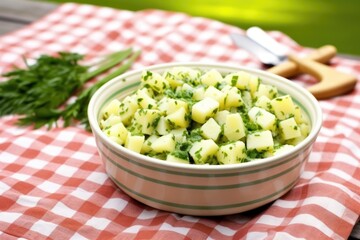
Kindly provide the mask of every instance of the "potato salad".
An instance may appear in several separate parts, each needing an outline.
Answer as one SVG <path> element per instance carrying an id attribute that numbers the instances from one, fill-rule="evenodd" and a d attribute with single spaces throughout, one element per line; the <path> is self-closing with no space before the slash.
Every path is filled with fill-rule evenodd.
<path id="1" fill-rule="evenodd" d="M 293 100 L 291 96 L 280 94 L 277 88 L 271 85 L 263 83 L 259 77 L 243 71 L 223 74 L 214 69 L 205 71 L 193 68 L 183 67 L 175 67 L 160 74 L 154 71 L 146 71 L 142 73 L 140 86 L 136 91 L 122 99 L 115 99 L 103 108 L 100 128 L 109 138 L 119 144 L 133 151 L 165 161 L 189 164 L 207 164 L 211 165 L 226 164 L 235 164 L 273 156 L 289 150 L 308 136 L 310 129 L 310 123 L 303 111 Z"/>

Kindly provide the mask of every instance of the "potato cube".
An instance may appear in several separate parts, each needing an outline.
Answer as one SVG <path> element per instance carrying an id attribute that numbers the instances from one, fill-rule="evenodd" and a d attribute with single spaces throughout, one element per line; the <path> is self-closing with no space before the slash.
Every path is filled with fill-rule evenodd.
<path id="1" fill-rule="evenodd" d="M 152 150 L 157 153 L 171 152 L 175 150 L 175 144 L 176 146 L 175 138 L 173 134 L 168 134 L 163 136 L 162 136 L 155 140 L 154 141 L 151 145 Z"/>
<path id="2" fill-rule="evenodd" d="M 176 128 L 186 128 L 188 127 L 190 122 L 187 116 L 188 114 L 188 112 L 183 106 L 176 111 L 170 114 L 165 117 L 166 119 L 170 124 L 172 126 Z"/>
<path id="3" fill-rule="evenodd" d="M 279 129 L 281 133 L 281 135 L 284 140 L 286 140 L 294 138 L 299 137 L 301 136 L 301 132 L 299 127 L 296 122 L 294 118 L 293 117 L 280 121 L 279 124 Z"/>
<path id="4" fill-rule="evenodd" d="M 218 146 L 212 139 L 206 139 L 208 140 L 203 140 L 194 143 L 189 152 L 196 164 L 203 164 L 208 163 L 211 159 L 211 158 L 215 156 L 217 152 L 219 147 Z"/>
<path id="5" fill-rule="evenodd" d="M 274 143 L 271 131 L 267 130 L 263 131 L 262 131 L 251 133 L 250 132 L 247 136 L 246 145 L 248 150 L 254 150 L 254 149 L 258 151 L 268 151 L 273 149 L 274 145 Z"/>
<path id="6" fill-rule="evenodd" d="M 294 116 L 295 114 L 295 106 L 292 100 L 292 98 L 288 95 L 283 95 L 285 96 L 278 97 L 271 100 L 271 103 L 272 109 L 278 119 L 283 120 Z"/>
<path id="7" fill-rule="evenodd" d="M 187 159 L 183 159 L 175 156 L 171 154 L 168 154 L 166 160 L 166 161 L 170 162 L 179 163 L 186 164 L 190 164 L 189 160 Z"/>
<path id="8" fill-rule="evenodd" d="M 124 126 L 122 122 L 120 122 L 110 127 L 109 129 L 105 130 L 105 132 L 108 136 L 112 137 L 112 139 L 116 140 L 116 142 L 122 145 L 125 143 L 128 133 L 128 131 L 125 126 Z"/>
<path id="9" fill-rule="evenodd" d="M 264 96 L 260 96 L 255 103 L 255 106 L 262 108 L 268 111 L 271 111 L 271 101 L 268 97 Z"/>
<path id="10" fill-rule="evenodd" d="M 253 100 L 250 92 L 246 90 L 242 91 L 242 97 L 245 107 L 246 105 L 249 109 L 253 104 Z"/>
<path id="11" fill-rule="evenodd" d="M 178 129 L 174 129 L 169 132 L 174 135 L 176 142 L 182 142 L 186 140 L 187 130 L 186 128 L 176 128 Z"/>
<path id="12" fill-rule="evenodd" d="M 145 138 L 146 137 L 137 135 L 138 136 L 134 136 L 129 132 L 128 131 L 128 135 L 125 142 L 125 147 L 135 152 L 140 153 L 143 144 L 145 140 Z"/>
<path id="13" fill-rule="evenodd" d="M 232 107 L 238 107 L 244 105 L 243 100 L 241 96 L 241 92 L 235 87 L 230 87 L 232 86 L 226 85 L 221 91 L 225 93 L 224 106 L 225 109 L 228 109 Z"/>
<path id="14" fill-rule="evenodd" d="M 194 90 L 193 95 L 193 99 L 197 101 L 199 101 L 203 99 L 204 99 L 205 88 L 202 86 L 198 86 L 200 87 L 196 87 Z"/>
<path id="15" fill-rule="evenodd" d="M 169 88 L 169 84 L 167 80 L 162 76 L 158 73 L 150 71 L 143 71 L 141 78 L 142 85 L 146 87 L 150 87 L 153 90 L 158 93 L 161 93 L 168 88 Z"/>
<path id="16" fill-rule="evenodd" d="M 222 76 L 217 70 L 213 69 L 209 71 L 208 71 L 203 75 L 202 75 L 200 79 L 201 83 L 207 86 L 215 86 L 223 81 L 223 77 Z"/>
<path id="17" fill-rule="evenodd" d="M 224 81 L 228 84 L 232 86 L 234 86 L 241 90 L 244 90 L 249 88 L 249 83 L 251 76 L 252 78 L 251 74 L 248 73 L 243 71 L 239 71 L 239 72 L 229 74 L 225 76 Z"/>
<path id="18" fill-rule="evenodd" d="M 226 116 L 226 121 L 224 127 L 224 135 L 228 140 L 233 141 L 239 140 L 245 136 L 245 128 L 241 115 L 237 113 L 231 113 Z"/>
<path id="19" fill-rule="evenodd" d="M 133 125 L 139 132 L 139 133 L 151 135 L 154 131 L 158 121 L 161 116 L 160 112 L 159 110 L 147 109 L 138 109 L 135 113 L 133 119 Z"/>
<path id="20" fill-rule="evenodd" d="M 168 71 L 167 71 L 163 73 L 163 77 L 169 84 L 169 86 L 173 89 L 174 89 L 179 86 L 183 85 L 183 81 L 175 76 L 175 75 Z"/>
<path id="21" fill-rule="evenodd" d="M 157 124 L 156 128 L 156 132 L 160 135 L 165 135 L 169 133 L 171 129 L 170 125 L 166 118 L 163 116 L 161 116 Z"/>
<path id="22" fill-rule="evenodd" d="M 272 99 L 276 97 L 278 93 L 277 88 L 271 85 L 265 84 L 261 84 L 260 83 L 259 88 L 255 95 L 257 98 L 261 98 L 259 97 L 264 96 L 268 98 L 268 99 Z"/>
<path id="23" fill-rule="evenodd" d="M 120 110 L 120 106 L 121 102 L 117 99 L 114 99 L 104 108 L 103 113 L 104 117 L 107 118 L 111 115 L 119 115 Z"/>
<path id="24" fill-rule="evenodd" d="M 233 164 L 243 162 L 247 155 L 246 156 L 246 151 L 245 144 L 241 141 L 237 141 L 235 142 L 229 143 L 225 145 L 220 146 L 220 147 L 217 153 L 217 159 L 220 164 Z"/>
<path id="25" fill-rule="evenodd" d="M 159 138 L 159 136 L 157 135 L 152 135 L 148 137 L 144 142 L 141 149 L 141 153 L 143 154 L 150 153 L 152 150 L 151 145 L 152 147 L 152 144 L 155 140 Z"/>
<path id="26" fill-rule="evenodd" d="M 260 79 L 256 76 L 251 74 L 250 78 L 249 79 L 249 87 L 248 87 L 252 97 L 256 97 L 255 96 L 258 90 L 260 83 Z"/>
<path id="27" fill-rule="evenodd" d="M 223 109 L 224 107 L 224 100 L 226 96 L 226 94 L 216 88 L 212 86 L 210 86 L 205 90 L 204 95 L 204 97 L 208 97 L 211 98 L 215 100 L 219 103 L 219 109 Z"/>
<path id="28" fill-rule="evenodd" d="M 257 107 L 254 107 L 249 110 L 248 115 L 251 121 L 259 125 L 262 129 L 269 130 L 275 130 L 276 126 L 276 119 L 275 115 L 261 108 Z"/>
<path id="29" fill-rule="evenodd" d="M 132 96 L 126 96 L 122 101 L 120 105 L 120 109 L 119 113 L 121 117 L 122 121 L 125 125 L 128 125 L 130 122 L 134 114 L 139 107 L 137 103 L 137 101 L 136 97 Z"/>
<path id="30" fill-rule="evenodd" d="M 101 129 L 105 129 L 109 128 L 114 125 L 118 123 L 122 122 L 122 120 L 120 116 L 111 115 L 105 120 L 101 119 L 100 124 Z"/>
<path id="31" fill-rule="evenodd" d="M 297 105 L 295 103 L 295 112 L 294 116 L 295 120 L 297 123 L 298 124 L 300 124 L 304 122 L 307 122 L 307 118 L 305 114 L 301 108 Z"/>
<path id="32" fill-rule="evenodd" d="M 280 147 L 274 150 L 273 155 L 277 155 L 284 154 L 288 152 L 292 149 L 294 148 L 294 146 L 289 144 L 284 144 L 286 145 L 283 145 Z"/>
<path id="33" fill-rule="evenodd" d="M 219 105 L 218 101 L 208 97 L 207 97 L 202 100 L 196 103 L 192 106 L 192 113 L 191 111 L 192 119 L 195 121 L 199 123 L 205 123 L 209 118 L 214 116 L 218 110 L 219 109 Z"/>
<path id="34" fill-rule="evenodd" d="M 223 111 L 219 111 L 215 114 L 214 118 L 219 125 L 222 125 L 226 123 L 226 118 L 228 114 L 229 116 L 230 112 L 227 110 L 221 110 Z"/>
<path id="35" fill-rule="evenodd" d="M 176 79 L 185 79 L 189 81 L 191 80 L 191 82 L 188 82 L 194 85 L 199 85 L 200 83 L 199 78 L 201 74 L 201 72 L 192 68 L 186 67 L 173 67 L 169 72 L 174 75 Z"/>
<path id="36" fill-rule="evenodd" d="M 175 112 L 181 108 L 189 109 L 188 108 L 188 103 L 182 100 L 169 98 L 167 97 L 165 97 L 159 101 L 158 105 L 158 109 L 163 113 L 167 115 Z"/>
<path id="37" fill-rule="evenodd" d="M 136 100 L 139 107 L 146 109 L 153 109 L 155 108 L 157 104 L 156 100 L 151 97 L 152 94 L 151 94 L 147 88 L 142 88 L 136 92 Z"/>
<path id="38" fill-rule="evenodd" d="M 215 141 L 217 140 L 221 132 L 221 128 L 216 121 L 212 118 L 210 118 L 203 126 L 202 124 L 201 131 L 201 135 L 206 139 L 212 139 Z"/>

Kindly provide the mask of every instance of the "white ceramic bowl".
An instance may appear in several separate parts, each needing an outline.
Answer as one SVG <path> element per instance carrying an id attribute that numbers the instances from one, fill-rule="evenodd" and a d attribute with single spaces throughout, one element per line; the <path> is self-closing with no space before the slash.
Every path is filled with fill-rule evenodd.
<path id="1" fill-rule="evenodd" d="M 133 152 L 110 140 L 101 130 L 99 126 L 99 120 L 101 116 L 101 109 L 110 101 L 115 98 L 122 98 L 130 93 L 139 86 L 141 73 L 144 69 L 137 70 L 126 73 L 110 81 L 98 90 L 91 99 L 88 109 L 88 115 L 97 146 L 108 176 L 114 181 L 116 185 L 133 198 L 145 204 L 155 208 L 183 214 L 208 216 L 215 215 L 233 214 L 253 209 L 273 201 L 289 191 L 297 182 L 311 151 L 312 146 L 322 125 L 322 117 L 321 110 L 316 99 L 305 89 L 288 80 L 264 71 L 237 66 L 232 66 L 221 64 L 183 63 L 173 63 L 148 67 L 148 70 L 159 72 L 178 66 L 186 66 L 210 70 L 214 68 L 223 73 L 235 72 L 241 70 L 254 74 L 260 77 L 264 83 L 269 83 L 277 87 L 280 92 L 290 94 L 295 102 L 301 106 L 310 119 L 311 125 L 311 131 L 308 137 L 284 155 L 239 164 L 227 165 L 192 165 L 166 162 Z"/>

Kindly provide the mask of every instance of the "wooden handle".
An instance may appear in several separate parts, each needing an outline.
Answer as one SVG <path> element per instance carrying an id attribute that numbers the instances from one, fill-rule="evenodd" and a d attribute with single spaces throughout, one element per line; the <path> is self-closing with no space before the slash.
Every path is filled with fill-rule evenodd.
<path id="1" fill-rule="evenodd" d="M 309 87 L 308 90 L 318 99 L 324 99 L 336 96 L 341 95 L 350 91 L 354 88 L 357 82 L 355 76 L 338 71 L 328 66 L 312 60 L 310 59 L 301 59 L 290 54 L 289 59 L 296 64 L 301 72 L 307 73 L 317 78 L 320 82 L 316 84 Z"/>
<path id="2" fill-rule="evenodd" d="M 305 58 L 308 59 L 319 62 L 323 63 L 327 63 L 329 60 L 335 56 L 337 51 L 335 47 L 331 45 L 326 45 L 314 51 Z M 267 71 L 284 77 L 286 78 L 294 76 L 300 73 L 300 69 L 298 68 L 297 64 L 291 61 L 287 61 L 283 63 L 269 69 Z"/>

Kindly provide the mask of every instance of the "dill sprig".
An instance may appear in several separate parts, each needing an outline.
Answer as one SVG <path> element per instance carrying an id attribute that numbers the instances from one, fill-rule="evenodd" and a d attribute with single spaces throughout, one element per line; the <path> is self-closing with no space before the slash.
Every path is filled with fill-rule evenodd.
<path id="1" fill-rule="evenodd" d="M 79 61 L 83 59 L 84 55 L 68 52 L 60 52 L 57 56 L 41 55 L 32 66 L 28 62 L 25 58 L 26 69 L 21 69 L 17 68 L 3 75 L 3 76 L 9 79 L 0 83 L 0 116 L 15 114 L 21 116 L 17 124 L 24 125 L 32 125 L 37 128 L 47 125 L 50 128 L 57 124 L 58 120 L 62 118 L 64 121 L 64 127 L 68 126 L 75 121 L 79 121 L 84 124 L 89 130 L 86 111 L 88 103 L 94 92 L 107 81 L 129 69 L 139 54 L 139 50 L 133 54 L 133 50 L 130 48 L 107 55 L 100 61 L 92 66 L 84 66 L 79 64 Z M 87 81 L 124 61 L 119 68 L 95 83 L 87 89 L 82 89 Z M 75 101 L 70 104 L 66 104 L 69 98 L 78 92 L 79 94 Z"/>

